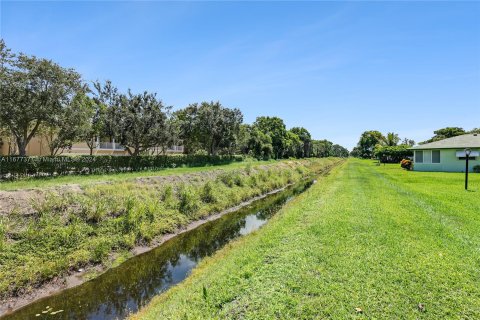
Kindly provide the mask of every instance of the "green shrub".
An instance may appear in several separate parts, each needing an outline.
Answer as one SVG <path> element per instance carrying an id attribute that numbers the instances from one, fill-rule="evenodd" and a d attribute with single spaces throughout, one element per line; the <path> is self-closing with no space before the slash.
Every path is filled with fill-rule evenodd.
<path id="1" fill-rule="evenodd" d="M 91 253 L 91 261 L 94 262 L 101 262 L 107 257 L 110 252 L 111 248 L 111 244 L 109 240 L 102 237 L 103 238 L 95 238 L 89 241 L 88 246 Z"/>
<path id="2" fill-rule="evenodd" d="M 127 249 L 133 248 L 135 246 L 137 238 L 136 232 L 129 232 L 131 233 L 124 234 L 123 237 L 122 245 Z"/>
<path id="3" fill-rule="evenodd" d="M 218 178 L 219 180 L 227 186 L 231 188 L 232 187 L 235 185 L 234 177 L 234 173 L 232 172 L 228 172 L 221 174 Z"/>
<path id="4" fill-rule="evenodd" d="M 238 173 L 233 176 L 233 181 L 236 186 L 243 187 L 244 185 L 244 180 L 241 174 Z"/>
<path id="5" fill-rule="evenodd" d="M 5 222 L 3 218 L 1 216 L 0 219 L 0 251 L 3 251 L 5 245 L 6 239 L 7 227 Z"/>
<path id="6" fill-rule="evenodd" d="M 305 170 L 306 169 L 301 166 L 300 166 L 296 168 L 296 171 L 300 174 L 304 174 Z"/>
<path id="7" fill-rule="evenodd" d="M 377 146 L 374 151 L 375 157 L 382 163 L 399 163 L 402 159 L 406 159 L 408 157 L 413 156 L 413 152 L 408 145 L 400 145 L 396 146 Z"/>
<path id="8" fill-rule="evenodd" d="M 215 193 L 214 186 L 212 182 L 210 181 L 205 184 L 204 185 L 201 191 L 201 195 L 200 196 L 203 202 L 206 203 L 216 203 L 218 199 Z"/>
<path id="9" fill-rule="evenodd" d="M 15 179 L 25 177 L 41 177 L 58 175 L 81 174 L 100 174 L 162 169 L 186 166 L 195 166 L 216 165 L 242 161 L 244 160 L 243 156 L 212 156 L 201 154 L 194 155 L 168 155 L 146 156 L 110 156 L 106 155 L 96 156 L 52 156 L 30 157 L 6 156 L 0 156 L 0 180 L 5 179 Z"/>
<path id="10" fill-rule="evenodd" d="M 178 192 L 179 206 L 179 210 L 182 214 L 189 215 L 190 215 L 195 212 L 198 208 L 198 200 L 194 190 L 191 186 L 190 186 L 181 185 Z"/>
<path id="11" fill-rule="evenodd" d="M 477 165 L 473 167 L 473 172 L 476 173 L 480 173 L 480 165 Z"/>
<path id="12" fill-rule="evenodd" d="M 252 187 L 256 187 L 258 185 L 257 176 L 255 175 L 253 175 L 249 177 L 248 184 Z"/>
<path id="13" fill-rule="evenodd" d="M 250 162 L 248 163 L 247 164 L 245 168 L 245 172 L 248 174 L 246 175 L 250 175 L 252 172 L 252 163 Z"/>

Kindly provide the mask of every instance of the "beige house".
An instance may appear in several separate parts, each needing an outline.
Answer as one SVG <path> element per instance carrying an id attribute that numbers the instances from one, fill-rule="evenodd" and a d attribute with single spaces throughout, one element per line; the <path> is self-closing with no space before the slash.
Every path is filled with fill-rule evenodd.
<path id="1" fill-rule="evenodd" d="M 93 150 L 93 155 L 128 155 L 128 153 L 123 146 L 115 142 L 115 139 L 111 142 L 104 142 L 97 139 L 95 148 Z M 43 156 L 50 155 L 50 151 L 46 140 L 41 137 L 34 137 L 27 146 L 26 152 L 28 156 Z M 71 149 L 66 149 L 61 155 L 72 155 L 76 154 L 81 155 L 90 155 L 90 150 L 86 143 L 74 143 Z M 0 155 L 5 155 L 16 154 L 16 146 L 14 142 L 8 139 L 2 139 L 0 147 Z M 165 151 L 170 154 L 177 153 L 183 153 L 183 146 L 174 146 Z M 152 148 L 149 153 L 156 154 L 161 154 L 161 148 Z"/>

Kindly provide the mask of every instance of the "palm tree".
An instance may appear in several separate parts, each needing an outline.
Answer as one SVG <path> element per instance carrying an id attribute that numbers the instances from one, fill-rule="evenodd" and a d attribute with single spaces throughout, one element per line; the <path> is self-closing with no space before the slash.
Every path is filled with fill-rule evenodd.
<path id="1" fill-rule="evenodd" d="M 391 132 L 390 132 L 384 137 L 383 141 L 386 146 L 395 146 L 399 143 L 400 139 L 398 134 Z"/>

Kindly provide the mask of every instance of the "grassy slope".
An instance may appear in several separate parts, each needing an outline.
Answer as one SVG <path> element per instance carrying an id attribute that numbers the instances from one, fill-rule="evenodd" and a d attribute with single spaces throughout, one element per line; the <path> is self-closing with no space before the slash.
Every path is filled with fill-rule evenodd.
<path id="1" fill-rule="evenodd" d="M 316 318 L 381 318 L 385 319 L 420 318 L 436 319 L 445 318 L 479 319 L 480 313 L 480 175 L 471 175 L 472 192 L 463 191 L 463 174 L 405 172 L 394 166 L 376 166 L 370 161 L 350 160 L 286 206 L 269 224 L 256 233 L 236 241 L 211 258 L 204 260 L 186 281 L 159 296 L 133 319 L 189 318 L 245 318 L 254 319 L 289 318 L 305 319 Z M 425 309 L 419 310 L 419 303 L 423 304 Z M 360 314 L 354 308 L 360 308 L 364 311 Z"/>
<path id="2" fill-rule="evenodd" d="M 242 162 L 235 162 L 230 164 L 222 165 L 198 167 L 188 167 L 170 168 L 154 171 L 146 171 L 99 175 L 86 175 L 80 176 L 78 175 L 42 178 L 27 179 L 15 181 L 0 182 L 0 190 L 10 190 L 52 187 L 65 184 L 78 184 L 84 186 L 92 183 L 108 181 L 115 182 L 123 181 L 140 177 L 173 175 L 221 169 L 224 170 L 230 170 L 242 168 L 250 164 L 253 166 L 277 162 L 273 160 L 269 161 L 258 161 L 249 159 Z"/>
<path id="3" fill-rule="evenodd" d="M 8 215 L 0 216 L 0 298 L 16 295 L 29 290 L 56 276 L 65 274 L 67 271 L 88 265 L 101 263 L 108 266 L 113 255 L 122 255 L 136 245 L 149 243 L 160 235 L 173 232 L 182 226 L 233 206 L 259 195 L 298 181 L 313 171 L 320 170 L 339 161 L 339 159 L 329 159 L 302 160 L 279 162 L 256 169 L 250 167 L 234 170 L 228 170 L 217 176 L 207 177 L 203 180 L 182 180 L 182 175 L 177 176 L 182 182 L 155 181 L 124 181 L 86 186 L 83 193 L 74 193 L 48 197 L 43 205 L 38 205 L 37 212 L 31 215 L 13 212 Z"/>

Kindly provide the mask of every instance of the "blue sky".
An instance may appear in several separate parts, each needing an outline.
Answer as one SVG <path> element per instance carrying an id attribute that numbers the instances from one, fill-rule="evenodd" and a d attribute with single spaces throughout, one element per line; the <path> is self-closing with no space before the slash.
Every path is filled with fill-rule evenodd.
<path id="1" fill-rule="evenodd" d="M 79 71 L 87 81 L 111 79 L 121 90 L 155 91 L 166 104 L 181 108 L 193 102 L 219 100 L 227 107 L 240 107 L 248 124 L 261 115 L 275 115 L 284 119 L 288 127 L 305 126 L 317 140 L 325 138 L 352 149 L 363 130 L 393 131 L 420 142 L 430 137 L 433 130 L 447 126 L 459 126 L 469 129 L 480 126 L 480 2 L 152 2 L 20 2 L 0 1 L 1 36 L 13 50 L 48 58 Z"/>

